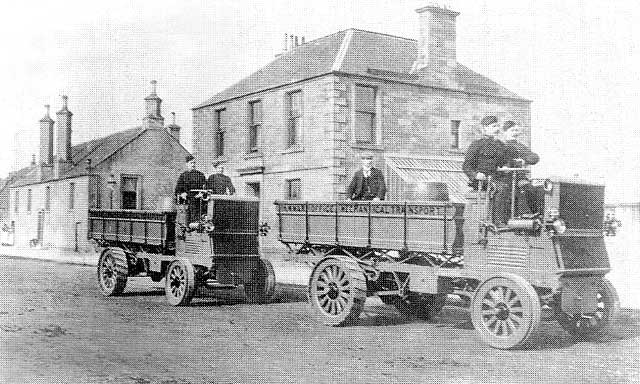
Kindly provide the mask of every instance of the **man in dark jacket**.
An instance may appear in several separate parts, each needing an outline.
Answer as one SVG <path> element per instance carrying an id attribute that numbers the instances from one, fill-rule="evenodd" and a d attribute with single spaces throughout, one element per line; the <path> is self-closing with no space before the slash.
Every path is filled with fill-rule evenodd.
<path id="1" fill-rule="evenodd" d="M 214 170 L 213 174 L 208 177 L 206 184 L 206 189 L 212 190 L 213 194 L 222 195 L 231 195 L 235 194 L 235 189 L 230 178 L 224 174 L 224 167 L 220 164 L 214 164 Z"/>
<path id="2" fill-rule="evenodd" d="M 204 189 L 206 183 L 206 179 L 203 173 L 195 169 L 195 158 L 191 155 L 187 155 L 185 159 L 187 170 L 179 176 L 175 189 L 175 193 L 178 199 L 178 203 L 185 203 L 189 206 L 188 219 L 190 222 L 199 217 L 201 209 L 200 204 L 201 200 L 195 198 L 196 192 L 191 191 L 195 189 Z"/>
<path id="3" fill-rule="evenodd" d="M 498 168 L 502 166 L 507 162 L 506 157 L 506 149 L 504 143 L 496 138 L 500 128 L 498 120 L 495 116 L 486 116 L 481 121 L 481 125 L 483 137 L 471 143 L 466 152 L 465 159 L 463 163 L 463 170 L 470 180 L 470 184 L 474 189 L 478 189 L 478 182 L 487 180 L 488 176 L 496 177 Z"/>
<path id="4" fill-rule="evenodd" d="M 363 153 L 361 156 L 362 168 L 355 172 L 350 184 L 347 189 L 347 198 L 351 200 L 385 200 L 386 188 L 384 177 L 382 171 L 372 166 L 373 159 L 373 155 L 369 153 Z"/>
<path id="5" fill-rule="evenodd" d="M 495 191 L 493 203 L 493 220 L 495 224 L 500 225 L 505 224 L 507 220 L 506 211 L 505 209 L 509 192 L 509 186 L 498 173 L 497 169 L 507 164 L 506 146 L 495 137 L 501 129 L 496 116 L 486 116 L 481 121 L 481 125 L 483 133 L 483 137 L 471 143 L 467 149 L 464 162 L 462 167 L 465 174 L 469 177 L 470 181 L 469 185 L 473 188 L 477 190 L 481 181 L 484 189 L 488 179 L 491 176 Z"/>

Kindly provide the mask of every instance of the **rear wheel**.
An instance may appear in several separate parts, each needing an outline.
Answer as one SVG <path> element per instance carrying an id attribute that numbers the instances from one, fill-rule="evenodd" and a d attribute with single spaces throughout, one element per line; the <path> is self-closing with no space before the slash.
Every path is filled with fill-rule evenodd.
<path id="1" fill-rule="evenodd" d="M 252 303 L 267 303 L 272 299 L 275 291 L 275 275 L 273 267 L 270 261 L 264 258 L 260 258 L 256 272 L 253 278 L 250 282 L 245 283 L 244 288 L 245 295 L 248 301 Z"/>
<path id="2" fill-rule="evenodd" d="M 591 313 L 583 313 L 570 315 L 563 312 L 558 308 L 556 311 L 558 321 L 563 328 L 571 334 L 586 338 L 599 336 L 607 331 L 608 327 L 614 319 L 619 307 L 619 299 L 616 290 L 608 279 L 601 279 L 596 292 L 596 298 L 597 304 L 595 312 Z"/>
<path id="3" fill-rule="evenodd" d="M 185 306 L 190 304 L 195 292 L 195 275 L 194 268 L 190 261 L 184 258 L 180 258 L 172 262 L 167 270 L 165 286 L 165 295 L 170 305 L 177 306 Z"/>
<path id="4" fill-rule="evenodd" d="M 121 294 L 124 290 L 126 286 L 128 275 L 128 266 L 126 253 L 120 248 L 108 248 L 103 251 L 99 259 L 97 269 L 97 275 L 100 288 L 104 296 L 112 296 Z"/>
<path id="5" fill-rule="evenodd" d="M 505 274 L 487 279 L 476 291 L 471 304 L 471 317 L 474 327 L 479 333 L 482 340 L 494 348 L 507 349 L 514 348 L 523 345 L 537 329 L 540 323 L 541 309 L 539 298 L 533 287 L 521 277 L 513 274 Z"/>
<path id="6" fill-rule="evenodd" d="M 341 326 L 357 321 L 366 301 L 366 279 L 364 273 L 357 262 L 345 256 L 330 256 L 319 262 L 312 271 L 309 283 L 309 299 L 320 320 L 328 325 Z"/>

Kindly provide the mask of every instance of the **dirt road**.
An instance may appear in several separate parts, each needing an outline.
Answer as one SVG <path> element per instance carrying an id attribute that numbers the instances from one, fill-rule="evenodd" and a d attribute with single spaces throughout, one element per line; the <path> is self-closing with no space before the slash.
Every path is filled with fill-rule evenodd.
<path id="1" fill-rule="evenodd" d="M 191 307 L 177 308 L 166 305 L 161 286 L 144 279 L 131 279 L 123 298 L 104 298 L 96 288 L 94 268 L 27 260 L 0 258 L 0 288 L 3 293 L 0 303 L 0 381 L 11 383 L 136 383 L 339 382 L 413 382 L 466 383 L 498 382 L 623 383 L 640 381 L 640 310 L 623 308 L 613 334 L 595 342 L 578 341 L 564 332 L 555 322 L 544 324 L 532 348 L 527 350 L 507 351 L 492 349 L 479 341 L 463 309 L 447 306 L 434 323 L 403 319 L 393 308 L 384 306 L 376 299 L 370 300 L 358 326 L 332 328 L 317 324 L 301 290 L 280 287 L 276 303 L 265 305 L 242 304 L 238 293 L 227 294 L 227 302 L 210 297 L 196 299 Z"/>

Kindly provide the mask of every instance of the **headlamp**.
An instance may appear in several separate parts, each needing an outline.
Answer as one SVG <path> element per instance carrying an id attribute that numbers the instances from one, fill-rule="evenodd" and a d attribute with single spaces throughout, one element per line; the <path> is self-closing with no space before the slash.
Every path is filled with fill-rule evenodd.
<path id="1" fill-rule="evenodd" d="M 565 221 L 559 218 L 556 218 L 552 223 L 552 227 L 556 234 L 562 234 L 566 232 L 567 228 Z"/>

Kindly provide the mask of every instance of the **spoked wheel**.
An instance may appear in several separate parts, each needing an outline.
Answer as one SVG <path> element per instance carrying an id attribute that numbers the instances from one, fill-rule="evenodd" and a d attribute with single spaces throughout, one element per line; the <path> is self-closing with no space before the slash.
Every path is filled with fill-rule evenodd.
<path id="1" fill-rule="evenodd" d="M 595 337 L 605 333 L 613 320 L 619 308 L 619 299 L 616 290 L 608 279 L 601 279 L 599 283 L 596 293 L 597 306 L 595 312 L 586 314 L 576 314 L 570 315 L 563 312 L 557 307 L 557 317 L 558 321 L 563 328 L 571 334 L 585 338 Z"/>
<path id="2" fill-rule="evenodd" d="M 167 270 L 165 286 L 165 295 L 170 305 L 177 306 L 185 306 L 190 304 L 195 292 L 195 275 L 194 268 L 190 261 L 184 258 L 180 258 L 172 262 Z"/>
<path id="3" fill-rule="evenodd" d="M 124 290 L 126 286 L 128 275 L 128 266 L 126 254 L 121 248 L 108 248 L 103 251 L 99 259 L 97 269 L 98 280 L 102 293 L 106 296 L 112 296 L 121 294 Z"/>
<path id="4" fill-rule="evenodd" d="M 357 321 L 366 301 L 366 277 L 357 262 L 345 256 L 330 256 L 318 263 L 311 273 L 309 284 L 309 297 L 311 305 L 315 308 L 319 318 L 327 325 L 342 326 Z"/>
<path id="5" fill-rule="evenodd" d="M 244 288 L 245 295 L 248 301 L 252 303 L 267 303 L 272 299 L 275 291 L 275 275 L 273 267 L 269 260 L 260 257 L 256 272 L 253 277 L 252 281 L 245 283 Z"/>
<path id="6" fill-rule="evenodd" d="M 471 316 L 474 327 L 479 333 L 483 341 L 495 348 L 506 349 L 514 348 L 523 345 L 537 329 L 540 323 L 541 309 L 538 295 L 530 284 L 521 277 L 511 274 L 505 274 L 488 279 L 479 287 L 474 296 L 471 305 Z"/>

